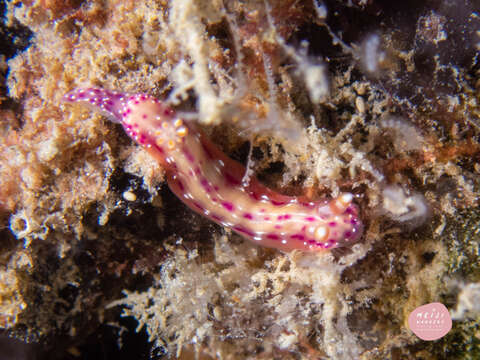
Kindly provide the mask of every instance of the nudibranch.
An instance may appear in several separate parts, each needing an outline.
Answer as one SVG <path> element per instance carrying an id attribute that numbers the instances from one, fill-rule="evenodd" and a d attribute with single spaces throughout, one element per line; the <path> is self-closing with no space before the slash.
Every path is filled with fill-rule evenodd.
<path id="1" fill-rule="evenodd" d="M 170 189 L 187 205 L 193 210 L 226 227 L 230 228 L 242 236 L 260 245 L 287 251 L 297 249 L 305 251 L 321 251 L 347 245 L 358 241 L 362 233 L 363 226 L 358 216 L 358 209 L 353 203 L 353 194 L 343 193 L 337 198 L 329 200 L 311 201 L 304 197 L 293 197 L 280 194 L 266 187 L 253 177 L 245 184 L 242 180 L 246 170 L 243 165 L 228 157 L 217 147 L 191 122 L 187 122 L 180 117 L 169 107 L 157 99 L 146 94 L 129 94 L 97 88 L 81 88 L 72 91 L 65 95 L 65 102 L 84 102 L 122 125 L 127 134 L 150 153 L 155 160 L 159 162 L 165 170 Z"/>

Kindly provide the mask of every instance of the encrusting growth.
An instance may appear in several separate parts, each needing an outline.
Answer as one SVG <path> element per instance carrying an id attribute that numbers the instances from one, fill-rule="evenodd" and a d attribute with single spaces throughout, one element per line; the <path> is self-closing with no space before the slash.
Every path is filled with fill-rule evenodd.
<path id="1" fill-rule="evenodd" d="M 332 200 L 311 201 L 303 197 L 292 197 L 279 194 L 264 186 L 256 179 L 252 177 L 247 185 L 241 182 L 246 170 L 244 166 L 228 157 L 213 144 L 191 123 L 186 123 L 170 108 L 151 96 L 144 94 L 128 94 L 96 88 L 80 88 L 69 93 L 64 97 L 67 102 L 85 102 L 104 113 L 114 121 L 121 123 L 128 135 L 147 150 L 164 167 L 171 190 L 186 204 L 195 211 L 224 226 L 229 227 L 242 236 L 260 245 L 288 251 L 296 249 L 307 251 L 320 251 L 350 244 L 358 240 L 362 234 L 363 226 L 358 217 L 358 209 L 353 203 L 353 194 L 345 193 Z"/>

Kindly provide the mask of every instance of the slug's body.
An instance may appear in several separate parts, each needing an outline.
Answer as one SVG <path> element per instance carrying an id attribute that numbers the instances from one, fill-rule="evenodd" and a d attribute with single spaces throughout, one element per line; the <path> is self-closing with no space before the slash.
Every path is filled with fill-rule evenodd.
<path id="1" fill-rule="evenodd" d="M 269 189 L 252 177 L 247 185 L 241 184 L 246 169 L 239 163 L 229 158 L 214 145 L 199 131 L 191 124 L 187 124 L 176 116 L 175 112 L 151 96 L 143 94 L 130 95 L 96 88 L 84 88 L 68 93 L 64 98 L 70 102 L 83 101 L 112 117 L 115 121 L 121 123 L 128 135 L 147 150 L 165 168 L 169 185 L 172 191 L 193 210 L 224 226 L 229 227 L 244 237 L 261 245 L 287 251 L 295 249 L 307 251 L 318 251 L 356 242 L 362 234 L 362 225 L 358 217 L 358 210 L 352 203 L 353 195 L 346 193 L 336 199 L 311 202 L 304 198 L 284 196 Z"/>

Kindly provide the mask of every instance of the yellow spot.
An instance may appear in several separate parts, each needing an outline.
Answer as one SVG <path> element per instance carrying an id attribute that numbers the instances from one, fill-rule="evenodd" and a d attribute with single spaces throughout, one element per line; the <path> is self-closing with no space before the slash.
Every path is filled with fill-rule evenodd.
<path id="1" fill-rule="evenodd" d="M 338 201 L 347 206 L 351 203 L 353 199 L 353 195 L 349 193 L 343 193 L 338 199 Z"/>
<path id="2" fill-rule="evenodd" d="M 187 135 L 188 133 L 188 129 L 185 127 L 181 127 L 177 129 L 177 132 L 178 136 L 183 137 Z"/>
<path id="3" fill-rule="evenodd" d="M 163 129 L 168 129 L 169 125 L 167 122 L 163 122 L 161 125 Z"/>
<path id="4" fill-rule="evenodd" d="M 162 137 L 158 137 L 155 142 L 156 142 L 157 145 L 160 146 L 163 144 L 163 139 Z"/>
<path id="5" fill-rule="evenodd" d="M 328 228 L 325 226 L 320 226 L 315 229 L 314 236 L 317 241 L 321 242 L 327 239 L 329 232 Z"/>
<path id="6" fill-rule="evenodd" d="M 167 146 L 169 150 L 173 150 L 175 147 L 175 142 L 173 140 L 169 140 L 167 144 Z"/>
<path id="7" fill-rule="evenodd" d="M 160 130 L 156 130 L 154 134 L 156 136 L 161 136 L 162 132 Z"/>
<path id="8" fill-rule="evenodd" d="M 183 123 L 182 119 L 177 119 L 176 121 L 175 119 L 174 126 L 177 128 L 183 125 Z"/>
<path id="9" fill-rule="evenodd" d="M 340 214 L 344 213 L 348 206 L 349 206 L 353 199 L 353 195 L 349 193 L 345 193 L 341 195 L 336 199 L 332 200 L 330 203 L 330 207 L 331 211 L 335 214 Z"/>

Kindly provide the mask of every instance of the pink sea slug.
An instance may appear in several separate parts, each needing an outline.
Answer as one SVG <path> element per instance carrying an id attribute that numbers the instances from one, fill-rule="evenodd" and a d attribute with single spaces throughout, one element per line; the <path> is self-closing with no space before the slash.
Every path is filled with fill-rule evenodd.
<path id="1" fill-rule="evenodd" d="M 296 249 L 307 251 L 320 251 L 354 243 L 361 237 L 363 226 L 358 216 L 358 208 L 352 203 L 353 197 L 351 193 L 344 193 L 335 199 L 312 202 L 303 197 L 293 197 L 282 195 L 264 186 L 256 178 L 251 178 L 247 186 L 241 182 L 246 170 L 244 166 L 228 157 L 213 144 L 205 136 L 194 124 L 185 122 L 170 108 L 158 100 L 146 94 L 128 94 L 96 88 L 80 88 L 66 94 L 64 99 L 68 102 L 84 102 L 121 124 L 129 136 L 148 151 L 165 169 L 170 189 L 187 205 L 193 210 L 224 226 L 228 227 L 244 237 L 260 245 L 288 251 Z"/>

